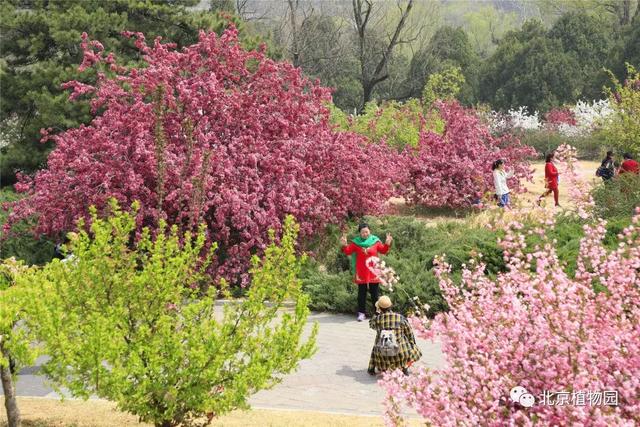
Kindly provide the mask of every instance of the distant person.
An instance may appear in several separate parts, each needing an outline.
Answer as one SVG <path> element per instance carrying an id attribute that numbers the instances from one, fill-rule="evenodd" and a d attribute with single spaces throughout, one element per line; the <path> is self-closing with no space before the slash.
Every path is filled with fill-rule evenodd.
<path id="1" fill-rule="evenodd" d="M 358 286 L 358 308 L 357 321 L 363 321 L 366 317 L 366 301 L 367 291 L 369 291 L 373 305 L 377 302 L 379 295 L 379 289 L 380 279 L 367 267 L 366 262 L 368 258 L 378 256 L 378 253 L 385 254 L 389 251 L 392 240 L 392 236 L 387 233 L 384 245 L 377 236 L 371 234 L 368 224 L 362 223 L 358 227 L 359 235 L 348 244 L 346 236 L 341 237 L 342 252 L 348 256 L 351 256 L 351 265 L 354 272 L 354 281 Z"/>
<path id="2" fill-rule="evenodd" d="M 624 160 L 622 163 L 619 170 L 619 174 L 628 173 L 640 174 L 640 167 L 639 163 L 635 160 L 633 158 L 630 153 L 626 153 L 622 155 Z"/>
<path id="3" fill-rule="evenodd" d="M 596 172 L 596 176 L 601 177 L 605 182 L 611 179 L 615 174 L 615 165 L 613 159 L 613 151 L 607 151 L 606 156 L 602 161 L 600 166 Z"/>
<path id="4" fill-rule="evenodd" d="M 507 184 L 507 180 L 515 175 L 513 171 L 506 172 L 503 159 L 497 159 L 492 165 L 495 191 L 498 201 L 498 206 L 506 208 L 509 208 L 510 204 L 510 191 Z"/>
<path id="5" fill-rule="evenodd" d="M 408 368 L 421 358 L 422 354 L 416 343 L 414 335 L 410 325 L 403 315 L 392 311 L 392 302 L 388 296 L 381 296 L 375 304 L 377 314 L 369 322 L 369 326 L 376 331 L 375 343 L 371 353 L 368 369 L 369 375 L 375 375 L 377 369 L 379 372 L 397 369 L 401 369 L 405 375 L 409 375 Z"/>
<path id="6" fill-rule="evenodd" d="M 67 246 L 70 242 L 69 234 L 65 234 L 63 241 L 55 245 L 54 250 L 54 259 L 58 259 L 63 260 L 68 257 L 70 253 L 67 248 Z"/>
<path id="7" fill-rule="evenodd" d="M 557 169 L 553 163 L 554 157 L 554 153 L 550 153 L 546 155 L 545 174 L 545 186 L 547 190 L 539 197 L 537 202 L 539 206 L 543 198 L 544 198 L 553 192 L 554 198 L 555 206 L 559 208 L 559 196 L 558 181 L 559 173 Z"/>
<path id="8" fill-rule="evenodd" d="M 69 245 L 72 241 L 77 240 L 78 236 L 76 232 L 70 232 L 65 235 L 63 242 L 56 244 L 54 248 L 54 259 L 60 259 L 62 263 L 65 263 L 72 260 L 76 258 L 74 254 L 69 250 Z"/>

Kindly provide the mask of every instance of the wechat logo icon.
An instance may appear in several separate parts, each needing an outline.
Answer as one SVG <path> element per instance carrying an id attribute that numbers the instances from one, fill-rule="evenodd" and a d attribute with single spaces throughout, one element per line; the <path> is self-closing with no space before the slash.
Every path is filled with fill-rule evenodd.
<path id="1" fill-rule="evenodd" d="M 532 407 L 535 403 L 535 399 L 533 395 L 528 392 L 524 387 L 520 386 L 516 386 L 511 389 L 510 393 L 510 397 L 513 402 L 521 405 L 526 408 Z"/>

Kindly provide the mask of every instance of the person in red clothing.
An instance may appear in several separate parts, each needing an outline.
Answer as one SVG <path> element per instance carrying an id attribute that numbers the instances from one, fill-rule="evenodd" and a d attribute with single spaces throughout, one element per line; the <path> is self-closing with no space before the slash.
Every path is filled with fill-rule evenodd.
<path id="1" fill-rule="evenodd" d="M 368 224 L 363 223 L 358 226 L 359 235 L 349 243 L 344 235 L 341 238 L 342 252 L 348 256 L 351 256 L 352 268 L 354 272 L 354 281 L 358 286 L 358 312 L 357 321 L 363 321 L 366 317 L 366 302 L 367 290 L 369 291 L 373 304 L 377 302 L 379 295 L 379 289 L 380 279 L 367 267 L 366 262 L 368 258 L 378 256 L 378 253 L 385 254 L 389 251 L 392 240 L 392 236 L 387 233 L 384 245 L 378 237 L 371 234 Z"/>
<path id="2" fill-rule="evenodd" d="M 639 163 L 635 160 L 633 158 L 630 153 L 626 153 L 622 155 L 624 160 L 622 163 L 619 170 L 619 175 L 627 172 L 638 174 L 640 174 L 640 167 Z"/>
<path id="3" fill-rule="evenodd" d="M 546 157 L 545 174 L 545 178 L 546 186 L 547 190 L 539 197 L 537 202 L 539 206 L 543 198 L 547 196 L 553 192 L 554 196 L 555 206 L 559 208 L 559 201 L 558 178 L 559 172 L 553 163 L 554 153 L 549 153 Z"/>

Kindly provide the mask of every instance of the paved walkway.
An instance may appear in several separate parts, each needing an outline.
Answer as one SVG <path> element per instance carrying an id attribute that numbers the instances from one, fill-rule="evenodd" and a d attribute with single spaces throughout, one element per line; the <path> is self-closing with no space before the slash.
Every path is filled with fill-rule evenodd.
<path id="1" fill-rule="evenodd" d="M 318 350 L 312 358 L 301 362 L 299 369 L 270 390 L 261 391 L 251 398 L 250 403 L 255 408 L 302 410 L 365 415 L 380 415 L 382 411 L 383 390 L 376 384 L 376 378 L 367 374 L 366 370 L 375 332 L 368 328 L 368 322 L 357 322 L 353 316 L 318 313 L 310 316 L 309 321 L 319 323 L 317 342 Z M 59 397 L 45 383 L 44 378 L 38 374 L 38 365 L 21 370 L 17 385 L 17 394 L 24 396 Z M 437 367 L 442 365 L 443 359 L 440 346 L 434 343 L 417 340 L 424 356 L 418 365 Z"/>

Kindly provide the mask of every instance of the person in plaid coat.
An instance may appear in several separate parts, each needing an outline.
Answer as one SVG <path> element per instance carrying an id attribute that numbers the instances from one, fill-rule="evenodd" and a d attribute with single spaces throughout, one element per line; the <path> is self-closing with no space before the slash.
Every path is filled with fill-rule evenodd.
<path id="1" fill-rule="evenodd" d="M 371 355 L 368 368 L 368 373 L 375 376 L 376 370 L 381 371 L 398 369 L 402 369 L 405 374 L 408 374 L 408 367 L 421 358 L 422 354 L 416 343 L 413 332 L 406 318 L 402 315 L 391 310 L 392 302 L 388 296 L 381 296 L 375 305 L 378 314 L 370 319 L 369 326 L 377 331 L 375 343 Z M 386 356 L 381 353 L 380 349 L 376 344 L 379 342 L 382 330 L 390 330 L 394 331 L 399 349 L 398 353 L 393 356 Z"/>

